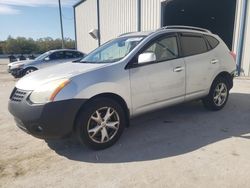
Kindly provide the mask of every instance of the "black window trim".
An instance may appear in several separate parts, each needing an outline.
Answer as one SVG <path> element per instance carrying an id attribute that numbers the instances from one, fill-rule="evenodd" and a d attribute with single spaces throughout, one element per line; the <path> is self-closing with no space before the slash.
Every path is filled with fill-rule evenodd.
<path id="1" fill-rule="evenodd" d="M 138 51 L 128 63 L 125 67 L 125 69 L 127 69 L 136 68 L 153 64 L 161 63 L 163 62 L 170 61 L 181 58 L 181 51 L 180 40 L 178 34 L 175 32 L 170 32 L 172 33 L 167 33 L 161 34 L 157 36 L 152 39 Z M 166 37 L 176 37 L 177 43 L 178 53 L 178 57 L 166 60 L 157 61 L 147 62 L 149 63 L 138 64 L 138 56 L 145 50 L 158 40 Z"/>
<path id="2" fill-rule="evenodd" d="M 204 34 L 189 32 L 178 32 L 179 40 L 180 42 L 181 56 L 183 58 L 194 56 L 195 56 L 199 55 L 204 54 L 211 50 L 212 49 L 209 49 L 208 43 L 205 37 L 204 36 Z M 190 55 L 185 56 L 183 52 L 182 42 L 181 37 L 183 36 L 198 37 L 204 38 L 203 39 L 205 41 L 207 49 L 207 51 L 201 53 Z"/>
<path id="3" fill-rule="evenodd" d="M 203 35 L 205 40 L 206 40 L 208 45 L 209 45 L 210 49 L 208 50 L 210 51 L 216 48 L 220 43 L 220 41 L 214 37 L 210 35 L 205 34 Z M 207 37 L 211 37 L 215 39 L 217 41 L 217 45 L 214 47 L 212 47 L 212 46 L 208 40 Z"/>

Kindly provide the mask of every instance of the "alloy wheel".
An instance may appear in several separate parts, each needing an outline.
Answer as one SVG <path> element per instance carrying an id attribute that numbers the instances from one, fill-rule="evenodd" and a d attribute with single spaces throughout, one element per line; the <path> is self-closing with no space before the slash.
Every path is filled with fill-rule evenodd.
<path id="1" fill-rule="evenodd" d="M 102 107 L 94 112 L 90 117 L 88 121 L 87 128 L 88 134 L 90 139 L 96 143 L 105 143 L 110 141 L 116 135 L 119 128 L 120 122 L 119 116 L 117 112 L 117 111 L 110 107 Z"/>
<path id="2" fill-rule="evenodd" d="M 35 71 L 32 69 L 28 69 L 25 73 L 25 75 L 29 74 Z"/>
<path id="3" fill-rule="evenodd" d="M 216 87 L 214 92 L 213 99 L 214 102 L 216 106 L 221 106 L 226 102 L 228 95 L 227 87 L 226 84 L 222 83 L 219 83 Z"/>

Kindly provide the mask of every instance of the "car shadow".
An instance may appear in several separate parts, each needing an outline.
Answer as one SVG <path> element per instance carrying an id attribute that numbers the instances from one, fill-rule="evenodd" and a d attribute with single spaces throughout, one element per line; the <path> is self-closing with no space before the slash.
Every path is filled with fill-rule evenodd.
<path id="1" fill-rule="evenodd" d="M 113 146 L 105 150 L 95 151 L 79 144 L 73 139 L 46 141 L 49 147 L 55 151 L 55 152 L 72 160 L 95 163 L 116 163 L 154 160 L 184 154 L 196 150 L 213 143 L 232 137 L 240 137 L 248 140 L 250 136 L 245 134 L 250 133 L 250 94 L 231 93 L 227 106 L 223 110 L 216 112 L 207 111 L 200 102 L 195 101 L 180 105 L 149 113 L 131 120 L 131 124 L 129 128 L 125 130 L 120 140 Z"/>

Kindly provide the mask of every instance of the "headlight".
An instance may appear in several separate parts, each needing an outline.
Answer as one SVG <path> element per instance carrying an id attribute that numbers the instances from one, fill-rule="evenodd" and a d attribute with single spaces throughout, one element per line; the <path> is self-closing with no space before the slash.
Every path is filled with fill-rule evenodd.
<path id="1" fill-rule="evenodd" d="M 25 65 L 23 64 L 19 64 L 21 65 L 17 65 L 17 68 L 21 68 Z"/>
<path id="2" fill-rule="evenodd" d="M 58 93 L 70 82 L 68 79 L 62 79 L 58 80 L 52 81 L 39 87 L 39 88 L 33 91 L 30 96 L 29 99 L 32 103 L 45 103 L 53 101 Z"/>
<path id="3" fill-rule="evenodd" d="M 12 64 L 11 69 L 18 69 L 24 67 L 24 64 L 19 64 L 17 65 L 13 65 Z"/>

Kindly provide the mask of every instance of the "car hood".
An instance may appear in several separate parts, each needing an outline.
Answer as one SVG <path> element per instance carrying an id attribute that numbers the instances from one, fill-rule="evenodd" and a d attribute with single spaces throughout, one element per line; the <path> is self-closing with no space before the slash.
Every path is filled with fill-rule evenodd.
<path id="1" fill-rule="evenodd" d="M 26 65 L 30 64 L 34 62 L 34 60 L 25 60 L 21 61 L 18 61 L 10 63 L 7 65 L 11 67 L 12 66 L 22 65 Z"/>
<path id="2" fill-rule="evenodd" d="M 16 83 L 16 87 L 23 90 L 34 90 L 44 84 L 54 80 L 61 79 L 69 79 L 75 76 L 98 69 L 107 65 L 108 64 L 104 64 L 82 63 L 62 63 L 64 64 L 60 64 L 36 71 L 30 74 L 25 76 Z"/>

